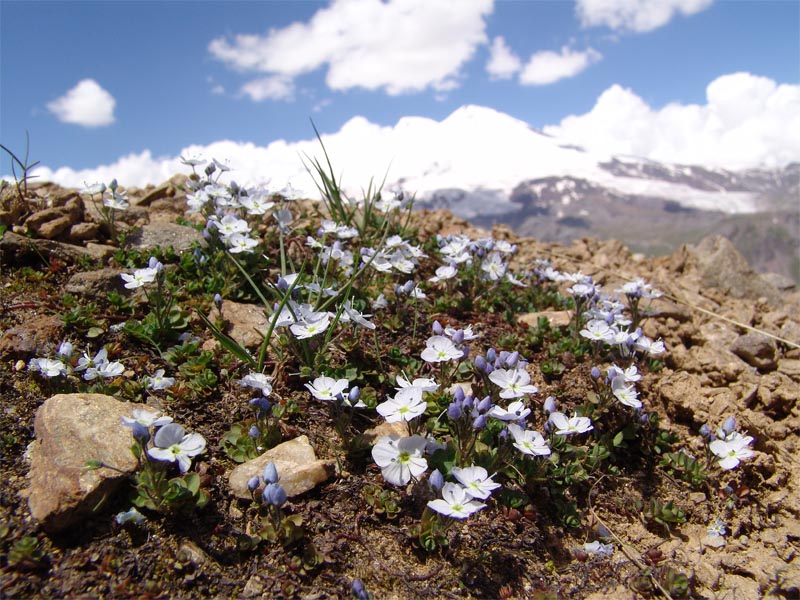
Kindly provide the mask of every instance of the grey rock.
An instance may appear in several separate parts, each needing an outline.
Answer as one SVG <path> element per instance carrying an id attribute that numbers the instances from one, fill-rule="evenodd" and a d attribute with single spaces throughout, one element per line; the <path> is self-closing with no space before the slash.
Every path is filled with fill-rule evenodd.
<path id="1" fill-rule="evenodd" d="M 95 240 L 99 238 L 101 230 L 99 224 L 95 223 L 81 222 L 71 226 L 69 231 L 68 238 L 71 243 L 81 243 L 91 240 Z"/>
<path id="2" fill-rule="evenodd" d="M 797 285 L 795 281 L 786 275 L 778 273 L 766 273 L 762 274 L 762 278 L 781 291 L 790 291 L 795 289 Z"/>
<path id="3" fill-rule="evenodd" d="M 303 435 L 283 443 L 267 451 L 260 456 L 236 467 L 229 476 L 229 487 L 234 495 L 242 499 L 252 499 L 246 483 L 254 476 L 260 476 L 268 462 L 274 462 L 279 476 L 279 481 L 290 498 L 309 491 L 335 474 L 335 461 L 317 459 L 315 452 L 308 440 L 307 436 Z"/>
<path id="4" fill-rule="evenodd" d="M 69 293 L 97 297 L 105 297 L 110 291 L 115 290 L 123 294 L 127 291 L 124 287 L 124 281 L 120 276 L 120 270 L 113 268 L 103 268 L 98 270 L 78 272 L 73 275 L 65 285 L 65 290 Z"/>
<path id="5" fill-rule="evenodd" d="M 29 486 L 25 491 L 32 517 L 41 523 L 46 530 L 52 532 L 62 531 L 73 526 L 89 515 L 105 497 L 112 494 L 137 467 L 137 462 L 130 449 L 132 442 L 130 430 L 121 424 L 121 417 L 130 415 L 133 405 L 102 394 L 60 394 L 50 398 L 38 409 L 34 423 L 35 439 L 27 449 L 30 459 Z M 93 458 L 116 468 L 87 469 L 86 464 Z"/>
<path id="6" fill-rule="evenodd" d="M 203 241 L 202 233 L 192 228 L 172 223 L 154 223 L 142 226 L 140 230 L 133 234 L 130 240 L 132 248 L 143 251 L 151 250 L 157 247 L 166 248 L 170 246 L 178 253 L 189 250 L 193 243 Z"/>
<path id="7" fill-rule="evenodd" d="M 54 351 L 61 340 L 60 338 L 63 328 L 61 318 L 55 315 L 38 315 L 24 322 L 5 331 L 0 338 L 0 356 L 18 359 L 27 359 L 35 357 L 42 357 Z"/>
<path id="8" fill-rule="evenodd" d="M 769 371 L 774 370 L 777 366 L 776 345 L 773 339 L 757 333 L 749 333 L 738 338 L 731 347 L 730 350 L 749 365 L 757 368 L 763 371 Z"/>
<path id="9" fill-rule="evenodd" d="M 78 261 L 84 256 L 94 260 L 105 261 L 116 251 L 115 247 L 100 244 L 88 243 L 86 247 L 43 239 L 32 239 L 7 230 L 0 241 L 0 254 L 4 260 L 14 260 L 33 259 L 38 261 L 42 257 L 46 258 L 55 257 L 70 263 Z"/>
<path id="10" fill-rule="evenodd" d="M 755 300 L 764 296 L 771 305 L 779 305 L 781 301 L 781 295 L 777 288 L 752 269 L 744 258 L 727 238 L 716 235 L 705 238 L 690 251 L 694 255 L 701 281 L 706 285 L 720 289 L 735 298 L 743 298 Z"/>
<path id="11" fill-rule="evenodd" d="M 225 333 L 242 346 L 251 349 L 259 347 L 262 342 L 262 334 L 266 334 L 269 327 L 269 322 L 266 316 L 264 307 L 260 305 L 239 303 L 225 300 L 222 305 L 222 317 L 226 322 Z M 211 322 L 219 321 L 220 313 L 217 308 L 213 307 L 208 317 Z"/>

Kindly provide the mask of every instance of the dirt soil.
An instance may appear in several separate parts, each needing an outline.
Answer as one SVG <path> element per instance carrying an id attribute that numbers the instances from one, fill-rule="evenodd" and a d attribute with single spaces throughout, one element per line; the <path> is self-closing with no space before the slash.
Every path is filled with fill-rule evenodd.
<path id="1" fill-rule="evenodd" d="M 338 460 L 336 477 L 287 503 L 286 512 L 303 516 L 308 537 L 324 560 L 317 567 L 305 567 L 294 551 L 262 543 L 256 550 L 240 550 L 236 540 L 246 529 L 251 507 L 228 492 L 227 475 L 235 465 L 220 448 L 220 439 L 235 419 L 246 417 L 246 394 L 236 382 L 241 372 L 220 370 L 220 384 L 203 398 L 188 394 L 165 407 L 168 413 L 210 441 L 200 466 L 211 500 L 205 508 L 176 519 L 151 515 L 141 528 L 119 527 L 112 516 L 130 507 L 130 499 L 121 493 L 80 526 L 58 535 L 48 534 L 32 519 L 23 496 L 29 467 L 25 452 L 32 440 L 35 411 L 53 392 L 48 383 L 24 366 L 32 356 L 53 356 L 62 339 L 79 340 L 81 331 L 64 323 L 66 284 L 80 271 L 99 266 L 42 250 L 32 253 L 4 246 L 0 268 L 0 503 L 0 598 L 350 598 L 352 580 L 360 578 L 375 598 L 663 598 L 680 574 L 689 582 L 686 597 L 715 599 L 800 598 L 800 470 L 798 463 L 800 436 L 800 302 L 796 293 L 782 292 L 780 299 L 739 298 L 704 285 L 690 249 L 655 260 L 633 255 L 618 243 L 584 240 L 568 247 L 515 238 L 508 229 L 496 228 L 492 235 L 520 244 L 516 262 L 527 268 L 535 258 L 547 258 L 562 271 L 583 270 L 611 290 L 628 277 L 642 276 L 669 295 L 644 328 L 648 336 L 664 339 L 669 352 L 660 370 L 647 373 L 639 388 L 647 411 L 659 413 L 662 425 L 681 439 L 675 446 L 697 456 L 704 452 L 698 429 L 707 422 L 714 429 L 733 414 L 741 430 L 754 437 L 756 455 L 733 471 L 713 470 L 709 481 L 695 489 L 657 466 L 657 460 L 633 455 L 618 476 L 594 476 L 575 493 L 582 519 L 579 528 L 564 527 L 544 495 L 522 509 L 510 509 L 491 499 L 488 508 L 448 530 L 449 546 L 428 554 L 412 533 L 429 493 L 423 484 L 392 490 L 370 459 L 343 455 L 329 413 L 311 400 L 299 377 L 284 376 L 276 382 L 276 395 L 296 401 L 301 410 L 287 419 L 283 439 L 306 434 L 319 457 Z M 539 402 L 552 393 L 567 407 L 581 402 L 589 389 L 590 361 L 561 356 L 566 371 L 558 377 L 546 377 L 539 366 L 549 358 L 542 348 L 518 348 L 530 360 Z M 435 318 L 464 325 L 472 322 L 487 340 L 533 340 L 533 328 L 496 316 L 472 313 L 446 315 L 425 313 L 419 319 L 427 325 Z M 731 346 L 751 328 L 775 335 L 773 364 L 759 371 L 729 351 Z M 164 367 L 156 354 L 105 328 L 102 339 L 138 376 Z M 447 213 L 435 211 L 418 215 L 419 238 L 461 231 L 477 238 L 481 233 Z M 669 502 L 686 513 L 686 522 L 665 527 L 646 518 L 644 506 L 654 497 Z M 402 510 L 391 518 L 375 510 L 367 500 L 374 487 L 390 490 Z M 176 211 L 157 198 L 140 209 L 144 222 L 173 221 Z M 605 532 L 616 549 L 610 558 L 588 556 L 577 548 Z M 106 325 L 124 320 L 101 294 L 93 299 L 96 319 Z M 726 536 L 713 539 L 706 530 L 719 517 L 726 523 Z M 208 340 L 209 334 L 198 319 L 191 323 L 192 333 Z M 128 191 L 134 205 L 154 190 Z M 380 423 L 377 414 L 357 423 L 362 430 Z M 26 344 L 11 341 L 9 331 L 26 332 Z M 403 350 L 418 354 L 421 341 L 407 342 Z M 20 547 L 33 538 L 34 548 L 20 558 Z M 180 192 L 165 199 L 180 206 Z M 120 272 L 128 270 L 108 259 Z"/>

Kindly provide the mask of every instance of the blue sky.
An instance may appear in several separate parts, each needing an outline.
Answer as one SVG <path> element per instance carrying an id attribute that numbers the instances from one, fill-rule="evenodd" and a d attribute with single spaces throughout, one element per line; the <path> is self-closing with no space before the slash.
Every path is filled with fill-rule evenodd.
<path id="1" fill-rule="evenodd" d="M 159 176 L 152 165 L 172 161 L 187 147 L 208 147 L 224 139 L 264 147 L 277 140 L 292 142 L 312 139 L 311 118 L 323 133 L 335 134 L 353 117 L 360 116 L 377 125 L 392 127 L 404 116 L 417 115 L 440 121 L 461 106 L 475 104 L 493 108 L 550 133 L 584 144 L 607 144 L 654 158 L 680 162 L 682 155 L 711 165 L 733 138 L 743 145 L 741 155 L 729 155 L 734 167 L 799 160 L 800 1 L 627 0 L 517 1 L 354 0 L 331 2 L 14 1 L 2 0 L 0 7 L 0 142 L 21 154 L 24 150 L 26 129 L 31 135 L 31 157 L 53 171 L 62 167 L 65 182 L 92 175 L 99 165 L 112 165 L 135 185 Z M 657 135 L 690 132 L 666 143 Z M 717 101 L 723 94 L 736 100 L 720 108 Z M 10 173 L 9 160 L 3 155 L 0 173 Z M 705 139 L 691 140 L 693 130 L 706 131 Z"/>

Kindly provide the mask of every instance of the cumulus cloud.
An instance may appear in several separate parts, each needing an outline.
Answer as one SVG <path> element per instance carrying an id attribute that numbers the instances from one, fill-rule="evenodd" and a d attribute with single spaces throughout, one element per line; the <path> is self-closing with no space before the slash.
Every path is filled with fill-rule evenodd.
<path id="1" fill-rule="evenodd" d="M 63 95 L 47 104 L 47 109 L 62 122 L 80 125 L 86 127 L 99 127 L 108 125 L 114 122 L 114 110 L 116 102 L 113 96 L 92 79 L 83 79 Z"/>
<path id="2" fill-rule="evenodd" d="M 355 88 L 382 90 L 391 95 L 416 92 L 431 88 L 437 91 L 452 89 L 457 83 L 461 67 L 470 60 L 478 46 L 487 42 L 485 17 L 493 11 L 493 0 L 460 0 L 457 10 L 446 0 L 335 0 L 329 6 L 316 12 L 308 23 L 296 22 L 283 28 L 270 30 L 264 35 L 238 34 L 231 39 L 217 38 L 211 41 L 208 48 L 212 56 L 243 73 L 262 73 L 271 78 L 280 78 L 287 86 L 299 76 L 327 66 L 325 81 L 329 88 L 341 91 Z M 290 96 L 253 93 L 243 89 L 252 99 L 285 98 Z"/>
<path id="3" fill-rule="evenodd" d="M 252 80 L 241 86 L 241 92 L 257 102 L 267 99 L 276 100 L 291 100 L 294 96 L 294 85 L 291 79 L 281 76 L 273 76 Z"/>
<path id="4" fill-rule="evenodd" d="M 486 69 L 492 79 L 507 79 L 511 77 L 521 69 L 521 62 L 518 56 L 511 51 L 502 36 L 496 36 L 493 41 L 490 50 L 490 56 L 486 66 Z"/>
<path id="5" fill-rule="evenodd" d="M 587 114 L 567 116 L 557 125 L 544 127 L 545 133 L 591 148 L 604 148 L 613 153 L 634 155 L 661 161 L 712 166 L 734 169 L 758 166 L 779 166 L 797 160 L 800 155 L 800 85 L 778 84 L 771 79 L 744 72 L 723 75 L 711 82 L 706 88 L 706 103 L 701 105 L 671 103 L 659 109 L 651 107 L 632 90 L 615 85 L 604 91 Z"/>
<path id="6" fill-rule="evenodd" d="M 576 0 L 576 12 L 584 27 L 606 26 L 614 30 L 624 30 L 639 33 L 651 31 L 665 25 L 679 13 L 688 16 L 706 9 L 712 4 L 713 0 Z"/>
<path id="7" fill-rule="evenodd" d="M 603 56 L 591 47 L 584 51 L 574 51 L 565 46 L 561 48 L 560 53 L 549 51 L 541 51 L 532 55 L 522 70 L 519 76 L 520 82 L 524 85 L 548 85 L 563 79 L 576 76 L 590 65 L 600 60 Z"/>

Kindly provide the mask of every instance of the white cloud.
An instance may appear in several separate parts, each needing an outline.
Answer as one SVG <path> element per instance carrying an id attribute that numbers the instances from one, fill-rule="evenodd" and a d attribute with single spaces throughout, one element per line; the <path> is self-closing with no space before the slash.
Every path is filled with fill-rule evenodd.
<path id="1" fill-rule="evenodd" d="M 502 36 L 494 37 L 490 51 L 490 56 L 486 66 L 486 69 L 492 79 L 508 79 L 521 69 L 521 62 L 518 56 L 512 52 L 506 44 L 505 40 Z"/>
<path id="2" fill-rule="evenodd" d="M 276 100 L 291 100 L 294 96 L 294 85 L 290 78 L 282 76 L 271 76 L 266 78 L 255 79 L 248 82 L 241 87 L 241 92 L 257 102 L 267 99 Z"/>
<path id="3" fill-rule="evenodd" d="M 330 89 L 341 91 L 356 88 L 382 90 L 391 95 L 422 91 L 428 87 L 441 92 L 457 85 L 460 69 L 472 56 L 479 45 L 486 43 L 485 17 L 493 11 L 493 0 L 460 0 L 456 10 L 448 0 L 334 0 L 331 5 L 316 12 L 308 23 L 296 22 L 281 29 L 272 29 L 264 35 L 240 34 L 231 39 L 217 38 L 210 42 L 209 50 L 212 55 L 238 71 L 264 73 L 271 77 L 280 76 L 290 81 L 301 75 L 327 66 L 326 83 Z"/>
<path id="4" fill-rule="evenodd" d="M 678 13 L 688 16 L 706 9 L 712 4 L 713 0 L 576 0 L 576 12 L 584 27 L 606 26 L 614 30 L 626 30 L 639 33 L 651 31 L 667 24 Z"/>
<path id="5" fill-rule="evenodd" d="M 760 166 L 784 165 L 800 158 L 800 85 L 778 84 L 770 79 L 743 72 L 720 76 L 707 86 L 705 105 L 673 103 L 655 110 L 631 90 L 615 85 L 603 92 L 589 113 L 566 117 L 557 125 L 544 127 L 545 133 L 591 148 L 604 148 L 613 153 L 634 155 L 661 161 L 722 167 L 732 169 Z"/>
<path id="6" fill-rule="evenodd" d="M 92 79 L 83 79 L 65 94 L 47 104 L 47 109 L 62 122 L 80 125 L 86 127 L 98 127 L 108 125 L 114 122 L 114 110 L 116 102 L 113 96 Z"/>
<path id="7" fill-rule="evenodd" d="M 565 46 L 561 49 L 560 53 L 549 51 L 541 51 L 533 54 L 519 75 L 520 81 L 523 85 L 548 85 L 562 79 L 576 76 L 590 65 L 600 60 L 603 56 L 591 47 L 584 51 L 574 51 Z"/>

